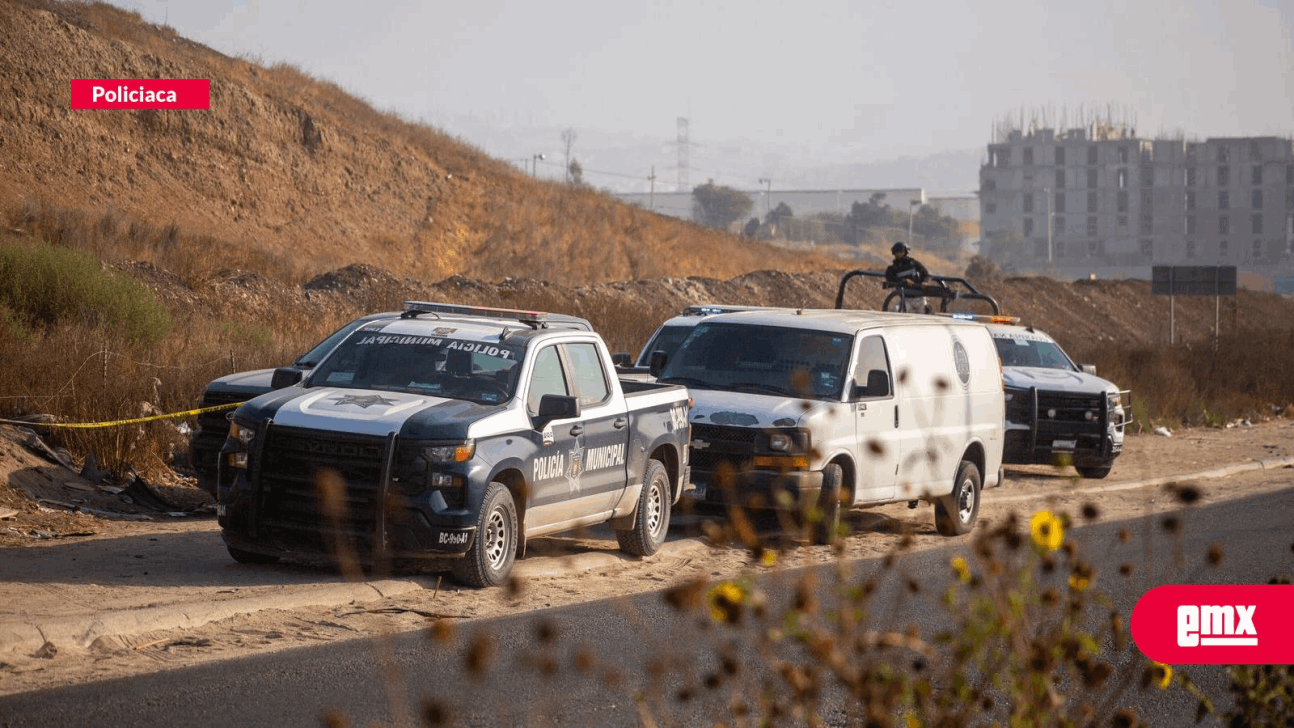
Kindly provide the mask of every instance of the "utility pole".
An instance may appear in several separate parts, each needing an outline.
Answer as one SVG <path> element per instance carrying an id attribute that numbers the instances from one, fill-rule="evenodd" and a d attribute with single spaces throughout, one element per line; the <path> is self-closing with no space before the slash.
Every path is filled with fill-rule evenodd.
<path id="1" fill-rule="evenodd" d="M 652 165 L 651 174 L 648 178 L 650 183 L 649 204 L 649 210 L 654 211 L 654 182 L 656 178 L 654 169 L 654 165 Z"/>
<path id="2" fill-rule="evenodd" d="M 767 185 L 766 200 L 766 221 L 771 211 L 771 178 L 760 178 L 759 183 Z"/>
<path id="3" fill-rule="evenodd" d="M 533 155 L 532 156 L 532 177 L 537 177 L 537 161 L 546 159 L 544 153 L 538 153 Z"/>

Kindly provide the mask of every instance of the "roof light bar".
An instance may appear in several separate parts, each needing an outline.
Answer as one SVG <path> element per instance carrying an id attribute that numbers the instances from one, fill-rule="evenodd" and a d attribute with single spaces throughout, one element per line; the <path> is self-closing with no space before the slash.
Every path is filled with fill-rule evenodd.
<path id="1" fill-rule="evenodd" d="M 747 310 L 751 307 L 741 306 L 701 305 L 692 305 L 685 308 L 682 315 L 686 316 L 699 315 L 711 315 L 736 312 Z"/>
<path id="2" fill-rule="evenodd" d="M 1019 317 L 1000 315 L 988 315 L 965 313 L 955 313 L 941 314 L 957 320 L 975 321 L 983 323 L 987 323 L 1013 325 L 1017 325 L 1020 321 Z"/>
<path id="3" fill-rule="evenodd" d="M 404 301 L 404 313 L 412 315 L 416 315 L 420 313 L 439 313 L 457 315 L 488 317 L 506 320 L 514 320 L 535 327 L 546 326 L 548 314 L 544 312 L 432 302 L 416 301 Z"/>

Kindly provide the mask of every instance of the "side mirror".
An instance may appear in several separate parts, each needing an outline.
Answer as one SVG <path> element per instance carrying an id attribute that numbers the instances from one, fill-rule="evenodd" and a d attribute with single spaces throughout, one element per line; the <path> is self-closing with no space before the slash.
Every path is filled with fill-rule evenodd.
<path id="1" fill-rule="evenodd" d="M 1095 376 L 1096 374 L 1096 369 L 1095 365 L 1091 364 L 1083 364 L 1079 366 L 1083 372 L 1087 374 Z"/>
<path id="2" fill-rule="evenodd" d="M 650 353 L 649 368 L 649 372 L 652 377 L 658 377 L 668 361 L 668 355 L 665 351 L 657 350 Z"/>
<path id="3" fill-rule="evenodd" d="M 612 360 L 615 367 L 628 367 L 632 365 L 632 359 L 630 354 L 626 352 L 617 352 L 612 354 Z"/>
<path id="4" fill-rule="evenodd" d="M 271 381 L 271 389 L 276 390 L 295 385 L 303 379 L 303 372 L 300 368 L 294 367 L 279 367 L 274 370 Z"/>
<path id="5" fill-rule="evenodd" d="M 535 419 L 535 430 L 541 430 L 550 422 L 554 420 L 578 418 L 582 412 L 578 398 L 572 396 L 551 394 L 541 396 L 537 415 Z"/>

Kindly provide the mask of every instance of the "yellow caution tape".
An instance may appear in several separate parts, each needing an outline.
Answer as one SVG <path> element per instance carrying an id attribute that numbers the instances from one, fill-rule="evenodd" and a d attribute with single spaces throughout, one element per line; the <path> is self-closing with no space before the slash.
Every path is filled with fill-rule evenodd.
<path id="1" fill-rule="evenodd" d="M 74 428 L 99 428 L 126 425 L 168 419 L 187 417 L 209 412 L 233 409 L 240 406 L 243 402 L 235 402 L 181 412 L 132 419 L 90 423 L 50 423 L 0 419 L 0 424 L 7 424 L 28 427 Z"/>

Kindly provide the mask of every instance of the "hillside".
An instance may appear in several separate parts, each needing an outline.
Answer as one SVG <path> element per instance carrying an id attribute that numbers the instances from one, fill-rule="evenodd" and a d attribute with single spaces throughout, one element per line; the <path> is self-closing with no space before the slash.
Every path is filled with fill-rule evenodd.
<path id="1" fill-rule="evenodd" d="M 512 275 L 576 284 L 666 275 L 734 275 L 757 269 L 809 270 L 829 262 L 827 258 L 761 245 L 631 207 L 591 189 L 541 182 L 433 128 L 381 113 L 335 86 L 282 65 L 270 68 L 221 54 L 112 6 L 35 0 L 4 0 L 0 5 L 0 163 L 0 205 L 13 227 L 51 237 L 92 238 L 104 259 L 149 261 L 191 279 L 225 268 L 248 269 L 298 281 L 358 261 L 427 280 L 458 274 L 493 280 Z M 208 111 L 69 111 L 69 78 L 209 78 L 212 108 Z"/>

